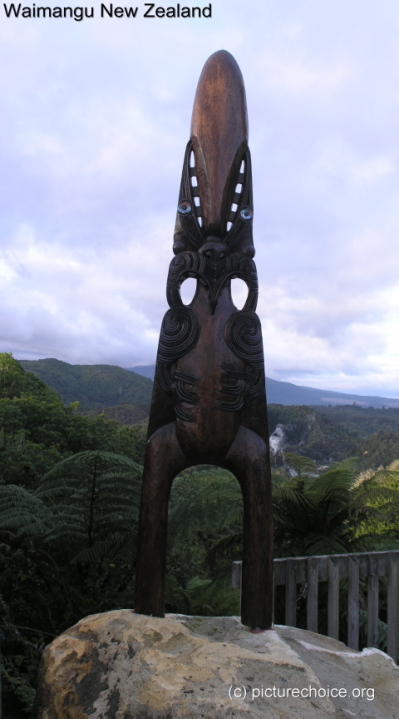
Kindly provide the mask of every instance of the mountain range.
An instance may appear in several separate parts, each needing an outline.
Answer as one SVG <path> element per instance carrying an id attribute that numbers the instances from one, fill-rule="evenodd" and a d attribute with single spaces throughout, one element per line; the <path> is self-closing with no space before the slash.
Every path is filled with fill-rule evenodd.
<path id="1" fill-rule="evenodd" d="M 116 406 L 133 404 L 141 417 L 148 415 L 148 406 L 151 400 L 152 387 L 155 365 L 140 365 L 124 369 L 113 365 L 74 365 L 51 358 L 38 360 L 18 360 L 25 370 L 31 371 L 60 394 L 65 403 L 70 403 L 78 400 L 83 411 L 87 412 Z M 351 405 L 355 404 L 360 407 L 389 408 L 399 408 L 399 399 L 375 396 L 366 396 L 299 386 L 292 383 L 266 378 L 267 400 L 269 404 L 318 406 Z"/>
<path id="2" fill-rule="evenodd" d="M 305 455 L 320 463 L 336 461 L 352 456 L 360 456 L 362 468 L 388 464 L 399 457 L 399 400 L 390 398 L 369 397 L 301 387 L 290 383 L 267 379 L 268 409 L 268 420 L 270 433 L 275 435 L 273 445 L 279 448 L 274 460 L 280 462 L 281 450 Z M 140 425 L 140 432 L 145 432 L 146 420 L 149 414 L 153 383 L 154 366 L 138 366 L 128 369 L 107 365 L 71 365 L 56 359 L 21 360 L 20 363 L 25 370 L 32 372 L 58 393 L 66 404 L 79 403 L 78 411 L 86 415 L 103 414 L 106 419 L 115 420 L 124 425 Z"/>
<path id="3" fill-rule="evenodd" d="M 106 365 L 72 365 L 56 359 L 49 358 L 38 360 L 18 360 L 22 367 L 38 376 L 43 382 L 58 392 L 65 404 L 79 402 L 79 411 L 86 415 L 94 415 L 102 412 L 107 419 L 114 419 L 124 424 L 134 424 L 147 417 L 149 413 L 153 382 L 139 374 L 116 366 Z"/>
<path id="4" fill-rule="evenodd" d="M 374 396 L 364 396 L 353 394 L 349 394 L 301 386 L 296 385 L 292 383 L 266 378 L 266 386 L 267 400 L 269 404 L 296 405 L 325 406 L 338 405 L 351 405 L 355 404 L 362 407 L 372 407 L 376 408 L 389 407 L 399 408 L 399 399 Z M 147 366 L 136 366 L 128 369 L 147 378 L 154 379 L 155 364 Z"/>

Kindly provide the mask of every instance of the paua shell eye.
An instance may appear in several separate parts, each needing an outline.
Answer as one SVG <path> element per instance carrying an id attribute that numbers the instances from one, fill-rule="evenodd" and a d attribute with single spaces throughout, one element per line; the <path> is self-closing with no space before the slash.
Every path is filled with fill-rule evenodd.
<path id="1" fill-rule="evenodd" d="M 249 207 L 243 207 L 240 212 L 240 218 L 245 221 L 249 221 L 253 219 L 253 210 Z"/>
<path id="2" fill-rule="evenodd" d="M 187 200 L 182 199 L 178 204 L 177 209 L 180 214 L 185 215 L 189 214 L 192 210 L 192 208 L 191 203 Z"/>

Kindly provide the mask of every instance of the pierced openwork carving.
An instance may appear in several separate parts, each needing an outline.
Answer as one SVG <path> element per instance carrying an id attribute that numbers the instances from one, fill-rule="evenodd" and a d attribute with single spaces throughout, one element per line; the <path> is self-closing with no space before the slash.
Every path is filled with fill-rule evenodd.
<path id="1" fill-rule="evenodd" d="M 220 293 L 223 288 L 227 287 L 232 279 L 239 278 L 247 283 L 249 292 L 243 310 L 255 310 L 257 305 L 258 289 L 257 274 L 255 264 L 249 257 L 234 254 L 226 256 L 228 249 L 223 247 L 222 242 L 218 248 L 214 242 L 214 247 L 205 250 L 209 255 L 185 251 L 175 257 L 170 264 L 167 282 L 167 298 L 170 308 L 176 307 L 183 304 L 180 294 L 180 288 L 183 282 L 189 277 L 198 279 L 201 284 L 205 287 L 209 298 L 212 314 L 217 304 Z"/>
<path id="2" fill-rule="evenodd" d="M 186 146 L 176 217 L 173 248 L 175 256 L 170 263 L 166 291 L 169 307 L 161 326 L 147 443 L 140 515 L 135 608 L 137 612 L 164 616 L 165 561 L 168 499 L 174 477 L 185 467 L 201 463 L 212 463 L 228 469 L 235 474 L 242 488 L 244 511 L 242 622 L 253 627 L 268 628 L 271 624 L 272 600 L 272 545 L 270 473 L 262 335 L 260 322 L 256 312 L 258 289 L 252 234 L 253 215 L 251 160 L 247 142 L 247 116 L 244 85 L 238 65 L 229 53 L 221 50 L 210 57 L 201 74 L 194 104 L 190 140 Z M 248 296 L 241 311 L 233 305 L 230 282 L 236 278 L 243 280 L 248 287 Z M 183 305 L 180 289 L 186 278 L 196 278 L 196 291 L 189 305 Z"/>

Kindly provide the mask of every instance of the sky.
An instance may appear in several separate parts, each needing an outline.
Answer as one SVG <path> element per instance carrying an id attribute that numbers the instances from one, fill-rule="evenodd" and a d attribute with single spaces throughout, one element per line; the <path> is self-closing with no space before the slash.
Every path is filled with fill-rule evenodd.
<path id="1" fill-rule="evenodd" d="M 266 373 L 271 378 L 324 389 L 399 398 L 399 4 L 391 0 L 213 0 L 210 18 L 144 18 L 145 2 L 112 7 L 138 7 L 136 17 L 100 17 L 101 2 L 92 0 L 93 19 L 13 17 L 9 2 L 0 5 L 0 351 L 12 352 L 17 359 L 56 358 L 74 364 L 112 364 L 124 367 L 154 363 L 162 318 L 167 308 L 165 292 L 184 150 L 189 137 L 192 106 L 198 77 L 209 55 L 222 48 L 232 52 L 242 70 L 246 88 L 254 188 L 254 238 L 260 291 L 258 309 L 263 331 Z M 32 10 L 42 5 L 39 1 L 20 5 Z"/>

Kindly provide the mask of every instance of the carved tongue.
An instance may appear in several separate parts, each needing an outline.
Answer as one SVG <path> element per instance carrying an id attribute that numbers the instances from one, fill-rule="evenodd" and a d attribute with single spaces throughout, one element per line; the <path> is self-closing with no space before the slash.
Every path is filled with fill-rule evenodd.
<path id="1" fill-rule="evenodd" d="M 245 91 L 242 75 L 238 65 L 232 55 L 224 50 L 220 50 L 209 57 L 202 71 L 197 88 L 192 115 L 191 131 L 202 211 L 203 232 L 206 236 L 209 232 L 223 238 L 226 232 L 226 226 L 241 163 L 247 146 L 248 136 L 248 124 Z"/>

